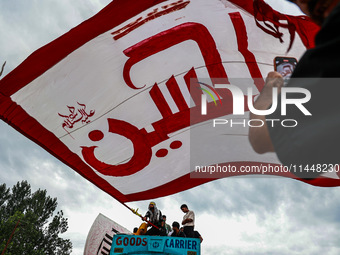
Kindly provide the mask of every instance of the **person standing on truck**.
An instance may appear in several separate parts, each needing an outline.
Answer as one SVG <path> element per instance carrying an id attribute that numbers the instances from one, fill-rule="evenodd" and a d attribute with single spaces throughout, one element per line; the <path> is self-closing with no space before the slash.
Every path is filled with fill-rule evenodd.
<path id="1" fill-rule="evenodd" d="M 186 236 L 187 237 L 194 237 L 194 231 L 195 219 L 195 215 L 193 211 L 189 210 L 187 205 L 186 204 L 182 204 L 180 208 L 185 214 L 183 218 L 182 224 L 184 228 L 184 233 Z"/>

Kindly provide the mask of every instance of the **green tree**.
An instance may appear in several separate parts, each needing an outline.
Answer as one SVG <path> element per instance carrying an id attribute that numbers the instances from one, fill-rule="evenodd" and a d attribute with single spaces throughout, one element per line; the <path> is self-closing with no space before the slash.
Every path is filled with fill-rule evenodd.
<path id="1" fill-rule="evenodd" d="M 48 255 L 52 254 L 63 255 L 70 254 L 72 250 L 72 244 L 69 239 L 64 239 L 58 236 L 67 231 L 68 227 L 67 219 L 63 217 L 63 212 L 60 210 L 54 215 L 57 205 L 57 199 L 47 196 L 46 190 L 38 190 L 32 193 L 30 184 L 26 181 L 22 181 L 13 186 L 11 190 L 4 184 L 0 184 L 0 252 L 4 252 L 3 251 L 14 230 L 12 238 L 7 247 L 5 255 Z"/>

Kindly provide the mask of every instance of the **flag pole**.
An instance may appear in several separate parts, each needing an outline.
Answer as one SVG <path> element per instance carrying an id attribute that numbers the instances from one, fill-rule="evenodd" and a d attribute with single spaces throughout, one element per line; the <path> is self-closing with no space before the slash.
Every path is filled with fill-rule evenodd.
<path id="1" fill-rule="evenodd" d="M 5 64 L 6 66 L 6 60 L 2 66 L 0 73 L 0 78 L 4 70 Z"/>
<path id="2" fill-rule="evenodd" d="M 143 219 L 143 216 L 139 213 L 138 212 L 138 208 L 136 209 L 134 209 L 130 207 L 124 203 L 121 203 L 126 207 L 133 213 L 138 216 L 142 219 Z M 152 223 L 150 221 L 146 220 L 147 223 L 159 230 L 160 228 L 156 226 Z"/>

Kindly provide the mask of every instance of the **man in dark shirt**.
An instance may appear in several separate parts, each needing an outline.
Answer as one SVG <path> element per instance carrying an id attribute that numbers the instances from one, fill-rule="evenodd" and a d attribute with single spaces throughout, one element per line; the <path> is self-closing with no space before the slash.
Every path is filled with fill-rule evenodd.
<path id="1" fill-rule="evenodd" d="M 175 221 L 175 222 L 172 223 L 172 227 L 173 231 L 171 235 L 173 237 L 186 237 L 184 233 L 181 231 L 180 231 L 179 227 L 180 227 L 179 223 Z"/>
<path id="2" fill-rule="evenodd" d="M 259 116 L 251 113 L 250 119 L 261 119 L 266 123 L 266 119 L 276 119 L 278 124 L 282 119 L 294 119 L 299 124 L 295 127 L 289 128 L 279 125 L 266 124 L 261 127 L 250 127 L 249 132 L 249 139 L 255 151 L 259 153 L 276 152 L 281 162 L 288 166 L 302 167 L 292 173 L 302 178 L 314 178 L 321 174 L 321 171 L 304 171 L 304 166 L 315 167 L 340 163 L 340 102 L 339 98 L 340 92 L 340 36 L 338 32 L 340 25 L 340 0 L 297 0 L 291 1 L 298 5 L 302 11 L 308 15 L 316 22 L 322 26 L 315 39 L 315 48 L 308 50 L 301 59 L 296 68 L 287 87 L 298 88 L 304 88 L 310 92 L 312 98 L 304 106 L 313 116 L 306 116 L 295 105 L 287 105 L 287 115 L 283 116 L 281 112 L 281 101 L 279 96 L 277 110 L 269 116 Z M 276 86 L 280 92 L 283 85 L 282 76 L 276 72 L 270 72 L 267 78 L 265 86 L 254 104 L 255 108 L 259 110 L 268 109 L 272 103 L 272 89 Z M 288 93 L 289 98 L 301 98 L 301 94 Z"/>

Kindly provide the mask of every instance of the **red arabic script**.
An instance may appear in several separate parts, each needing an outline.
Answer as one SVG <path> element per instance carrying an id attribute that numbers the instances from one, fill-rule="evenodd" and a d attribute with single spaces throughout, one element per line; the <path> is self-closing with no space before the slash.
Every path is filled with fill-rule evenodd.
<path id="1" fill-rule="evenodd" d="M 232 99 L 227 90 L 220 90 L 218 94 L 222 97 L 223 107 L 215 107 L 212 102 L 208 103 L 209 115 L 201 115 L 200 101 L 202 90 L 198 89 L 200 86 L 197 80 L 197 76 L 194 66 L 183 77 L 195 106 L 189 108 L 174 75 L 169 78 L 165 85 L 179 110 L 178 112 L 173 112 L 162 93 L 157 82 L 152 87 L 149 92 L 150 96 L 155 104 L 162 117 L 161 119 L 151 123 L 154 131 L 147 132 L 145 128 L 140 129 L 125 121 L 111 118 L 107 119 L 109 133 L 114 133 L 122 136 L 130 140 L 133 145 L 134 152 L 129 161 L 125 163 L 114 165 L 103 162 L 97 159 L 95 153 L 96 146 L 92 146 L 88 147 L 82 146 L 82 154 L 85 162 L 102 174 L 110 176 L 126 176 L 134 174 L 148 166 L 153 156 L 160 157 L 166 157 L 173 150 L 179 149 L 182 145 L 182 142 L 169 137 L 170 134 L 188 127 L 191 125 L 203 122 L 209 119 L 216 118 L 227 115 L 232 113 Z M 135 85 L 132 81 L 130 75 L 130 71 L 135 64 L 149 57 L 184 41 L 191 40 L 197 43 L 205 63 L 206 68 L 213 84 L 229 84 L 228 76 L 223 64 L 215 42 L 209 31 L 204 25 L 196 23 L 185 23 L 162 32 L 140 42 L 125 50 L 124 53 L 129 58 L 124 65 L 123 74 L 124 79 L 127 86 L 132 89 L 139 89 L 145 86 L 139 84 Z M 254 79 L 254 83 L 259 89 L 263 84 L 263 78 L 260 82 L 256 82 L 255 78 L 262 78 L 255 57 L 248 49 L 248 41 L 247 32 L 241 16 L 235 13 L 231 16 L 235 29 L 240 29 L 236 34 L 238 44 L 244 44 L 244 47 L 239 47 L 239 50 L 246 59 L 246 63 L 251 75 Z M 99 130 L 93 130 L 88 134 L 89 139 L 94 142 L 101 141 L 107 135 Z M 169 140 L 170 148 L 163 148 L 153 151 L 153 147 L 167 140 Z"/>
<path id="2" fill-rule="evenodd" d="M 62 125 L 63 129 L 65 129 L 67 132 L 66 128 L 71 129 L 74 127 L 75 123 L 82 122 L 80 123 L 86 124 L 90 122 L 89 118 L 93 116 L 95 113 L 95 111 L 94 110 L 90 110 L 90 113 L 86 112 L 86 106 L 85 104 L 81 104 L 78 102 L 77 102 L 79 106 L 77 108 L 72 106 L 67 106 L 69 110 L 70 114 L 66 115 L 58 113 L 58 115 L 64 118 L 64 121 Z"/>

